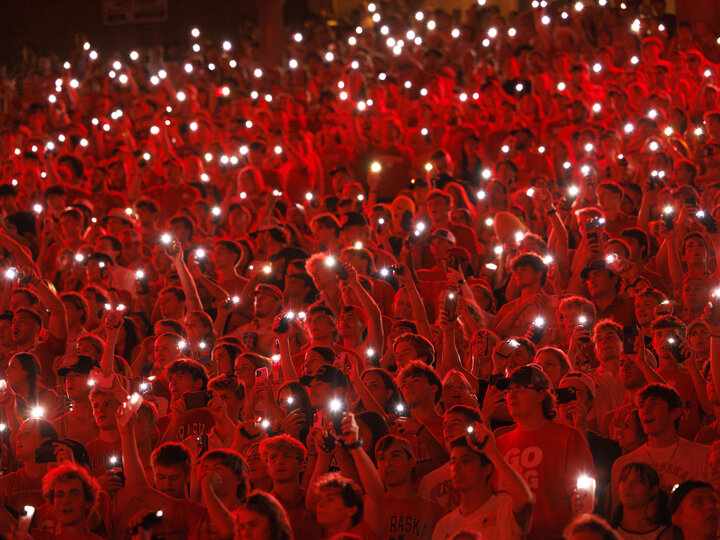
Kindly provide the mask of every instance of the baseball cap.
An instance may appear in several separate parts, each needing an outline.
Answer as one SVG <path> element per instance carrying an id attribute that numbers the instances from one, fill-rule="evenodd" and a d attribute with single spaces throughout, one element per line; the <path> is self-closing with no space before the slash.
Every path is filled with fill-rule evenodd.
<path id="1" fill-rule="evenodd" d="M 254 231 L 249 235 L 254 238 L 257 234 L 261 232 L 268 231 L 276 229 L 284 232 L 283 224 L 277 218 L 271 217 L 264 217 L 258 221 L 257 225 Z"/>
<path id="2" fill-rule="evenodd" d="M 429 236 L 429 240 L 436 238 L 440 238 L 445 240 L 452 244 L 456 244 L 456 239 L 454 235 L 450 230 L 443 228 L 438 228 L 433 231 Z"/>
<path id="3" fill-rule="evenodd" d="M 68 357 L 57 372 L 59 376 L 66 377 L 70 372 L 81 373 L 87 376 L 94 367 L 99 367 L 99 364 L 92 357 L 84 355 L 80 355 L 76 357 Z"/>
<path id="4" fill-rule="evenodd" d="M 581 277 L 583 280 L 587 279 L 589 273 L 594 270 L 605 270 L 615 275 L 615 271 L 607 265 L 605 258 L 592 261 L 588 266 L 583 269 L 581 273 Z"/>
<path id="5" fill-rule="evenodd" d="M 591 378 L 586 374 L 582 372 L 578 371 L 571 371 L 566 374 L 561 380 L 560 385 L 567 381 L 577 381 L 583 384 L 588 390 L 592 398 L 594 398 L 596 394 L 596 388 L 595 384 Z"/>
<path id="6" fill-rule="evenodd" d="M 305 386 L 309 386 L 313 380 L 319 380 L 322 382 L 330 383 L 335 387 L 342 387 L 346 388 L 348 384 L 345 374 L 334 366 L 326 365 L 322 365 L 312 374 L 303 375 L 300 379 L 300 383 Z"/>
<path id="7" fill-rule="evenodd" d="M 366 328 L 368 324 L 368 317 L 366 313 L 360 306 L 354 305 L 350 305 L 342 308 L 342 313 L 346 313 L 350 312 L 361 320 Z"/>
<path id="8" fill-rule="evenodd" d="M 134 224 L 130 216 L 123 209 L 119 208 L 114 208 L 109 211 L 107 215 L 102 218 L 101 222 L 105 223 L 111 218 L 115 218 L 120 220 L 130 225 Z"/>
<path id="9" fill-rule="evenodd" d="M 551 385 L 549 380 L 546 375 L 537 364 L 530 364 L 528 365 L 519 367 L 514 370 L 509 377 L 502 378 L 497 381 L 496 386 L 499 390 L 504 391 L 511 384 L 516 384 L 528 388 L 538 390 L 545 390 L 549 389 Z"/>

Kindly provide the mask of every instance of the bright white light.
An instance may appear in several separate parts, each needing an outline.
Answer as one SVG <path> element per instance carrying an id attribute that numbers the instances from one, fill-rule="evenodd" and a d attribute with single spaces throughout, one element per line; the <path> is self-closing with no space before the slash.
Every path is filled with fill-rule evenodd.
<path id="1" fill-rule="evenodd" d="M 495 27 L 491 27 L 488 31 L 488 35 L 490 38 L 494 38 L 496 37 L 498 32 L 496 28 Z"/>
<path id="2" fill-rule="evenodd" d="M 434 20 L 430 20 L 429 22 L 428 20 L 427 26 L 428 30 L 432 30 L 431 31 L 435 30 L 436 26 L 436 24 Z"/>
<path id="3" fill-rule="evenodd" d="M 183 91 L 179 91 L 176 95 L 177 100 L 181 102 L 183 102 L 186 98 L 186 96 L 184 92 Z"/>
<path id="4" fill-rule="evenodd" d="M 637 56 L 633 56 L 630 61 L 632 63 L 630 64 L 637 65 L 639 62 L 639 58 Z"/>
<path id="5" fill-rule="evenodd" d="M 549 25 L 551 20 L 549 16 L 545 15 L 541 18 L 541 23 L 544 25 Z"/>
<path id="6" fill-rule="evenodd" d="M 628 133 L 632 133 L 634 130 L 634 125 L 630 123 L 626 123 L 624 127 L 624 132 L 630 134 Z"/>
<path id="7" fill-rule="evenodd" d="M 222 45 L 222 47 L 224 51 L 228 51 L 231 50 L 232 46 L 231 42 L 229 41 L 224 41 Z"/>
<path id="8" fill-rule="evenodd" d="M 294 41 L 298 43 L 302 42 L 303 38 L 303 36 L 302 34 L 298 32 L 299 33 L 295 33 L 293 37 Z"/>
<path id="9" fill-rule="evenodd" d="M 424 18 L 424 14 L 422 11 L 418 11 L 415 15 L 415 19 L 418 21 L 422 21 Z M 718 38 L 719 40 L 720 42 L 720 38 Z"/>

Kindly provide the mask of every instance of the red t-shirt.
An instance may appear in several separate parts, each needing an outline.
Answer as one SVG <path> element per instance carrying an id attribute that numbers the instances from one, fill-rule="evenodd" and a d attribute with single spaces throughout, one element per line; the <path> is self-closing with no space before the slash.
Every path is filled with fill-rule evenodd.
<path id="1" fill-rule="evenodd" d="M 595 477 L 593 462 L 587 442 L 581 433 L 576 429 L 550 421 L 543 428 L 533 431 L 522 431 L 517 428 L 497 438 L 497 447 L 504 458 L 524 479 L 533 493 L 535 500 L 531 533 L 527 536 L 528 540 L 548 540 L 561 539 L 563 530 L 572 518 L 571 509 L 571 498 L 579 476 L 586 475 Z M 504 490 L 501 484 L 498 489 Z"/>
<path id="2" fill-rule="evenodd" d="M 387 497 L 386 508 L 388 516 L 389 540 L 431 540 L 433 532 L 437 523 L 445 513 L 442 507 L 436 502 L 420 497 L 416 497 L 412 499 L 400 499 L 392 497 Z"/>
<path id="3" fill-rule="evenodd" d="M 103 475 L 107 470 L 108 459 L 112 456 L 121 457 L 121 441 L 107 442 L 99 437 L 86 445 L 90 460 L 89 471 L 92 476 L 97 478 Z"/>
<path id="4" fill-rule="evenodd" d="M 176 442 L 180 443 L 186 438 L 192 436 L 198 436 L 209 432 L 214 424 L 214 419 L 208 409 L 204 408 L 190 409 L 183 414 L 181 420 L 177 433 L 171 442 Z M 171 414 L 161 417 L 158 421 L 158 429 L 163 439 L 170 422 Z"/>

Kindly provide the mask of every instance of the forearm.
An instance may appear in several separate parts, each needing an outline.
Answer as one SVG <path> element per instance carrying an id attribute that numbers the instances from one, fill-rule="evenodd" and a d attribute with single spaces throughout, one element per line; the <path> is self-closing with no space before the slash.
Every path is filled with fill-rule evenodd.
<path id="1" fill-rule="evenodd" d="M 289 333 L 282 336 L 280 340 L 280 357 L 283 376 L 283 383 L 291 382 L 299 380 L 295 366 L 293 362 L 290 348 Z"/>
<path id="2" fill-rule="evenodd" d="M 114 359 L 116 346 L 119 335 L 119 325 L 117 328 L 113 328 L 107 333 L 101 361 L 101 369 L 109 371 L 114 371 Z"/>
<path id="3" fill-rule="evenodd" d="M 532 492 L 524 480 L 505 460 L 498 451 L 491 452 L 485 452 L 486 457 L 492 462 L 500 483 L 504 485 L 505 490 L 511 498 L 513 502 L 513 509 L 516 511 L 528 505 L 532 505 L 533 499 Z"/>
<path id="4" fill-rule="evenodd" d="M 438 371 L 438 375 L 442 381 L 447 372 L 451 370 L 462 371 L 462 364 L 455 340 L 456 332 L 454 324 L 453 326 L 442 333 L 444 334 L 443 343 L 444 344 L 441 357 L 442 360 Z"/>
<path id="5" fill-rule="evenodd" d="M 421 296 L 415 282 L 411 277 L 404 283 L 411 306 L 414 319 L 418 329 L 419 334 L 432 342 L 433 339 L 432 330 L 428 320 L 426 309 Z"/>
<path id="6" fill-rule="evenodd" d="M 367 341 L 371 348 L 381 354 L 384 343 L 383 338 L 382 314 L 378 306 L 372 297 L 360 283 L 356 281 L 351 288 L 359 300 L 369 319 L 368 328 L 368 337 Z"/>
<path id="7" fill-rule="evenodd" d="M 362 486 L 365 492 L 364 498 L 365 506 L 364 518 L 369 527 L 379 536 L 385 531 L 387 519 L 385 487 L 377 472 L 376 468 L 368 455 L 361 446 L 357 448 L 349 451 L 354 461 L 359 475 Z"/>
<path id="8" fill-rule="evenodd" d="M 151 488 L 148 484 L 143 465 L 139 457 L 134 430 L 121 430 L 121 442 L 123 465 L 123 469 L 126 480 L 126 486 L 132 488 L 143 491 Z"/>
<path id="9" fill-rule="evenodd" d="M 188 312 L 193 311 L 203 311 L 203 308 L 196 285 L 184 261 L 179 257 L 174 263 L 176 270 L 177 270 L 181 285 L 185 294 Z"/>
<path id="10" fill-rule="evenodd" d="M 234 534 L 234 520 L 231 512 L 228 510 L 210 487 L 203 487 L 202 490 L 204 506 L 207 510 L 210 521 L 215 529 L 219 532 L 222 538 L 233 538 Z"/>

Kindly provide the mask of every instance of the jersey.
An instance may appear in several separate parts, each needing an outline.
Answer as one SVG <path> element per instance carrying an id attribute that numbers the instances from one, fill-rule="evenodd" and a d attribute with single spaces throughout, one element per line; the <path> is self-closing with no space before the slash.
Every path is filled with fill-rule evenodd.
<path id="1" fill-rule="evenodd" d="M 579 476 L 586 475 L 595 477 L 592 457 L 586 440 L 578 430 L 552 421 L 540 429 L 532 431 L 524 431 L 517 428 L 497 438 L 497 447 L 504 458 L 523 478 L 533 492 L 535 500 L 532 528 L 528 536 L 529 540 L 552 540 L 562 538 L 562 531 L 572 517 L 570 502 Z M 504 488 L 500 485 L 500 492 Z"/>
<path id="2" fill-rule="evenodd" d="M 388 540 L 431 540 L 435 526 L 445 513 L 443 509 L 438 503 L 422 497 L 416 497 L 412 499 L 401 499 L 387 496 L 386 505 L 389 529 Z"/>
<path id="3" fill-rule="evenodd" d="M 449 463 L 446 463 L 425 475 L 420 482 L 418 492 L 420 496 L 436 502 L 441 505 L 445 512 L 450 512 L 459 506 L 459 495 L 454 489 L 451 477 L 451 471 Z"/>

